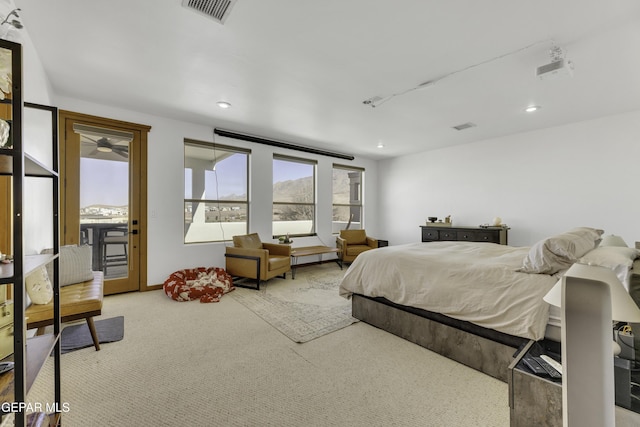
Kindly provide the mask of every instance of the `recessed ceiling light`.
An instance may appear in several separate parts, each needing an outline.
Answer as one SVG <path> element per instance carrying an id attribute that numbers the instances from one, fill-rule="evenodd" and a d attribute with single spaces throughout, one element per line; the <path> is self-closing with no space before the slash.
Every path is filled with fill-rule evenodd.
<path id="1" fill-rule="evenodd" d="M 535 105 L 534 105 L 527 107 L 524 111 L 528 113 L 531 113 L 536 111 L 540 109 L 542 107 Z"/>
<path id="2" fill-rule="evenodd" d="M 217 104 L 220 108 L 225 109 L 227 109 L 231 107 L 231 104 L 228 102 L 224 101 L 221 101 L 217 102 Z"/>
<path id="3" fill-rule="evenodd" d="M 382 142 L 378 142 L 377 147 L 378 148 L 380 148 L 378 149 L 384 148 L 384 144 Z"/>

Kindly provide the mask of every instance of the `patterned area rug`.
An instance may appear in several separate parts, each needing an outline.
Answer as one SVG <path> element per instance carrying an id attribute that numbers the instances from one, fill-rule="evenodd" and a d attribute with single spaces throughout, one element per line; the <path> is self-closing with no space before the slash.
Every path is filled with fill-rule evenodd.
<path id="1" fill-rule="evenodd" d="M 262 284 L 260 290 L 254 290 L 243 288 L 239 288 L 228 294 L 282 333 L 295 342 L 304 343 L 352 324 L 359 321 L 351 316 L 351 301 L 338 296 L 338 288 L 341 280 L 346 270 L 342 270 L 333 262 L 324 264 L 298 268 L 295 280 L 288 273 L 286 279 L 274 278 Z"/>

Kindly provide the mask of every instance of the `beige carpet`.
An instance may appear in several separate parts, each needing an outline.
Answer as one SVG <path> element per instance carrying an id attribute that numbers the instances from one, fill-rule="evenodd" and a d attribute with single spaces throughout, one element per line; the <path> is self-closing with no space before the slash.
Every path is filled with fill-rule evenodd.
<path id="1" fill-rule="evenodd" d="M 262 284 L 259 291 L 240 287 L 229 295 L 259 316 L 294 342 L 303 343 L 335 331 L 359 321 L 351 316 L 351 302 L 339 296 L 338 291 L 339 284 L 346 270 L 342 270 L 334 263 L 326 263 L 319 265 L 309 266 L 298 268 L 295 280 L 289 274 L 286 279 L 274 278 Z"/>
<path id="2" fill-rule="evenodd" d="M 62 395 L 70 410 L 62 416 L 66 427 L 121 426 L 153 427 L 162 426 L 275 426 L 282 427 L 313 426 L 498 426 L 509 426 L 508 388 L 506 384 L 361 322 L 349 326 L 303 344 L 295 343 L 227 294 L 219 303 L 174 302 L 159 291 L 106 296 L 102 318 L 124 316 L 126 333 L 123 340 L 103 346 L 100 352 L 88 347 L 62 356 Z M 52 402 L 52 364 L 49 360 L 30 395 L 31 402 Z"/>

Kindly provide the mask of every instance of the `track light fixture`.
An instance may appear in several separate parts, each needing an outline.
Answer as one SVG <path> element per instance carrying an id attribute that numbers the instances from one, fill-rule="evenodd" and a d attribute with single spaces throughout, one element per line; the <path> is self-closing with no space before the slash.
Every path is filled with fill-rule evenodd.
<path id="1" fill-rule="evenodd" d="M 498 56 L 486 60 L 446 74 L 436 78 L 425 81 L 413 87 L 403 91 L 386 96 L 374 96 L 361 102 L 365 105 L 368 105 L 374 108 L 379 106 L 391 99 L 418 90 L 430 87 L 442 80 L 452 76 L 485 64 L 487 64 L 503 58 L 523 51 L 544 42 L 548 42 L 548 40 L 542 40 L 530 44 L 526 46 Z"/>

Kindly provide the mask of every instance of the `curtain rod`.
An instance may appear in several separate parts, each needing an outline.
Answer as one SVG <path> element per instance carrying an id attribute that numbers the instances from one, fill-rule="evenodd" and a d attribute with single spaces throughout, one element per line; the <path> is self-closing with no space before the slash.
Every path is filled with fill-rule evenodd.
<path id="1" fill-rule="evenodd" d="M 214 133 L 221 136 L 257 143 L 263 144 L 276 147 L 290 149 L 315 154 L 333 157 L 348 160 L 354 160 L 355 157 L 351 155 L 340 153 L 323 150 L 310 147 L 302 146 L 284 142 L 272 140 L 250 135 L 239 133 L 232 131 L 218 128 L 214 128 Z"/>

